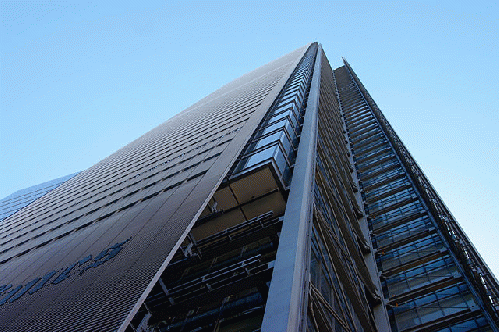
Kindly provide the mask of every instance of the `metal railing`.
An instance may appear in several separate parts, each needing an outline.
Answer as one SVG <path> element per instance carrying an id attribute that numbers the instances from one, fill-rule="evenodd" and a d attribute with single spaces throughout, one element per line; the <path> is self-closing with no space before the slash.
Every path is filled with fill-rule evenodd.
<path id="1" fill-rule="evenodd" d="M 394 148 L 419 191 L 420 194 L 431 211 L 441 230 L 456 256 L 459 260 L 469 280 L 475 287 L 481 298 L 488 312 L 491 316 L 496 326 L 499 325 L 499 285 L 497 280 L 458 223 L 444 203 L 425 175 L 376 104 L 356 75 L 347 61 L 343 59 L 345 66 L 360 92 L 372 110 Z"/>

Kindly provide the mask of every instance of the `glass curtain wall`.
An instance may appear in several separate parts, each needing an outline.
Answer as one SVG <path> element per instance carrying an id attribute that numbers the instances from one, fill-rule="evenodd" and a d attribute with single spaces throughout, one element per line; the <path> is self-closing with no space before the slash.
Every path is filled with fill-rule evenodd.
<path id="1" fill-rule="evenodd" d="M 439 230 L 432 215 L 421 198 L 407 173 L 348 69 L 344 66 L 335 70 L 335 76 L 347 131 L 359 181 L 365 210 L 368 216 L 372 245 L 376 252 L 376 261 L 380 274 L 392 329 L 394 332 L 419 330 L 430 331 L 491 331 L 492 329 L 485 316 L 479 300 L 468 283 L 449 247 Z"/>
<path id="2" fill-rule="evenodd" d="M 146 331 L 152 327 L 157 331 L 258 331 L 262 321 L 275 259 L 286 201 L 288 188 L 292 175 L 313 68 L 317 44 L 313 44 L 307 51 L 258 127 L 251 137 L 229 173 L 196 223 L 188 236 L 150 293 L 137 314 L 128 327 L 129 331 Z"/>

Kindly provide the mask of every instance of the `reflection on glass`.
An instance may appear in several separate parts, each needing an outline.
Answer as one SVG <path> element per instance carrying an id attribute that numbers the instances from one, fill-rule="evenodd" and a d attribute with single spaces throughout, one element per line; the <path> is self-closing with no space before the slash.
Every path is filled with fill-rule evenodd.
<path id="1" fill-rule="evenodd" d="M 269 121 L 271 122 L 278 121 L 282 119 L 288 119 L 292 124 L 294 128 L 298 128 L 298 121 L 296 118 L 295 114 L 290 110 L 289 110 L 282 113 L 274 115 Z"/>
<path id="2" fill-rule="evenodd" d="M 454 314 L 464 310 L 470 310 L 475 304 L 466 284 L 460 284 L 436 292 L 428 295 L 408 302 L 391 310 L 393 316 L 394 315 L 397 326 L 400 331 L 408 329 L 418 325 L 434 321 L 442 317 Z"/>
<path id="3" fill-rule="evenodd" d="M 293 129 L 287 120 L 288 119 L 282 119 L 277 122 L 275 122 L 266 126 L 262 131 L 260 135 L 262 136 L 268 134 L 281 128 L 284 128 L 287 132 L 291 134 L 292 132 L 292 135 L 290 135 L 293 139 L 296 135 Z"/>
<path id="4" fill-rule="evenodd" d="M 444 247 L 442 241 L 438 235 L 429 235 L 431 236 L 413 242 L 405 246 L 399 247 L 384 254 L 377 259 L 378 264 L 383 270 L 387 270 L 407 263 L 423 257 L 433 253 Z"/>
<path id="5" fill-rule="evenodd" d="M 290 96 L 294 94 L 300 96 L 300 99 L 303 99 L 304 91 L 304 86 L 302 83 L 302 85 L 291 87 L 286 91 L 285 97 Z"/>
<path id="6" fill-rule="evenodd" d="M 290 142 L 289 139 L 285 133 L 284 129 L 283 129 L 264 137 L 257 141 L 253 143 L 249 146 L 254 150 L 256 150 L 272 143 L 276 142 L 280 142 L 286 156 L 289 157 L 292 151 L 292 147 Z"/>
<path id="7" fill-rule="evenodd" d="M 241 160 L 241 161 L 237 167 L 235 173 L 239 173 L 253 166 L 260 164 L 265 161 L 273 159 L 278 171 L 280 174 L 285 184 L 287 185 L 290 175 L 290 168 L 286 158 L 282 150 L 281 145 L 277 144 L 274 144 L 255 153 Z"/>
<path id="8" fill-rule="evenodd" d="M 290 110 L 294 112 L 295 116 L 295 117 L 299 118 L 300 113 L 297 105 L 293 103 L 288 103 L 278 106 L 273 112 L 273 114 L 278 114 L 286 110 Z"/>
<path id="9" fill-rule="evenodd" d="M 300 103 L 300 99 L 301 99 L 299 95 L 295 94 L 289 96 L 285 96 L 279 104 L 279 105 L 283 105 L 289 103 L 293 103 L 297 105 L 301 104 Z"/>
<path id="10" fill-rule="evenodd" d="M 447 278 L 456 274 L 458 271 L 450 256 L 444 256 L 418 267 L 400 273 L 387 279 L 384 283 L 389 293 L 389 296 L 397 296 L 409 291 L 420 288 L 427 284 L 435 282 L 443 278 Z"/>
<path id="11" fill-rule="evenodd" d="M 278 147 L 274 145 L 266 149 L 260 150 L 260 151 L 256 153 L 251 155 L 242 161 L 246 161 L 244 163 L 244 168 L 247 168 L 255 165 L 265 160 L 272 158 L 277 148 Z"/>
<path id="12" fill-rule="evenodd" d="M 378 247 L 386 246 L 403 239 L 411 236 L 429 228 L 432 226 L 428 216 L 423 216 L 416 219 L 393 228 L 386 231 L 381 234 L 374 237 Z"/>

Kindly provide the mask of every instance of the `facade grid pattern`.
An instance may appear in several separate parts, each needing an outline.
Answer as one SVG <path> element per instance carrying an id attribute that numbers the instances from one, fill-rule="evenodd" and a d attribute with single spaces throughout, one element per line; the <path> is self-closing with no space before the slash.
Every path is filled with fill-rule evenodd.
<path id="1" fill-rule="evenodd" d="M 499 285 L 347 62 L 333 71 L 320 43 L 311 43 L 231 82 L 87 170 L 32 195 L 13 210 L 12 200 L 1 206 L 10 209 L 0 224 L 0 331 L 120 331 L 131 332 L 236 331 L 261 332 L 280 331 L 366 331 L 418 332 L 499 331 Z"/>

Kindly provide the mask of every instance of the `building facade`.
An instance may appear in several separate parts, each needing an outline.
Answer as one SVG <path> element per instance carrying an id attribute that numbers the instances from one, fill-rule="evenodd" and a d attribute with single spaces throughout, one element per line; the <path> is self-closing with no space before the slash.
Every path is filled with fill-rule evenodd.
<path id="1" fill-rule="evenodd" d="M 25 189 L 19 190 L 12 194 L 0 200 L 0 221 L 1 221 L 21 209 L 35 201 L 37 199 L 43 196 L 63 183 L 72 177 L 76 175 L 76 173 L 59 178 L 33 186 Z"/>
<path id="2" fill-rule="evenodd" d="M 377 331 L 499 331 L 499 288 L 496 280 L 346 61 L 342 67 L 332 70 L 320 44 L 314 42 L 233 81 L 89 169 L 68 180 L 2 222 L 0 250 L 0 331 Z"/>

